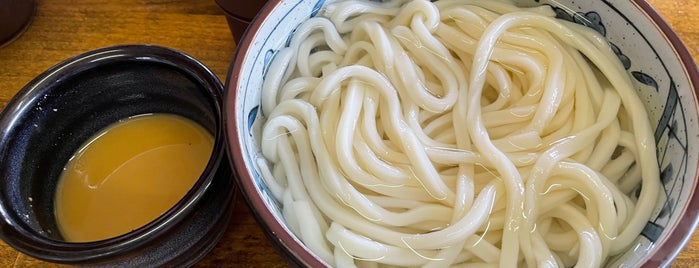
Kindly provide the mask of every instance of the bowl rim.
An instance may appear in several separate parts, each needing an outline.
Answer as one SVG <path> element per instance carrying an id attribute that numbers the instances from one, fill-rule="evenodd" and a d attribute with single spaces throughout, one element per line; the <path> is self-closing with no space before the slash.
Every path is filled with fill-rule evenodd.
<path id="1" fill-rule="evenodd" d="M 270 211 L 265 202 L 261 197 L 254 183 L 247 170 L 243 156 L 243 146 L 238 138 L 240 134 L 236 126 L 236 116 L 238 108 L 235 101 L 238 94 L 237 89 L 243 62 L 246 56 L 244 52 L 250 50 L 256 34 L 273 10 L 283 2 L 282 0 L 269 0 L 262 8 L 248 26 L 236 48 L 225 82 L 224 112 L 226 124 L 229 159 L 238 186 L 251 212 L 268 239 L 287 262 L 298 267 L 328 267 L 330 266 L 314 254 L 285 227 L 277 221 L 275 215 Z"/>
<path id="2" fill-rule="evenodd" d="M 93 68 L 117 62 L 133 61 L 154 64 L 162 64 L 175 69 L 190 77 L 200 84 L 214 105 L 212 109 L 217 117 L 215 121 L 214 146 L 209 160 L 202 174 L 189 191 L 171 208 L 154 220 L 131 232 L 111 238 L 90 242 L 73 243 L 57 240 L 38 234 L 11 213 L 7 203 L 0 202 L 0 210 L 2 214 L 0 238 L 17 250 L 31 256 L 49 261 L 63 263 L 85 263 L 107 261 L 111 258 L 132 250 L 146 243 L 152 239 L 166 234 L 171 226 L 176 225 L 195 209 L 196 205 L 208 190 L 214 179 L 216 172 L 224 160 L 226 148 L 222 102 L 224 89 L 218 78 L 203 64 L 187 54 L 170 48 L 147 44 L 124 44 L 94 49 L 69 58 L 51 67 L 36 77 L 21 89 L 8 103 L 0 114 L 0 122 L 12 122 L 8 128 L 14 128 L 13 117 L 27 109 L 32 109 L 33 102 L 24 101 L 51 91 L 54 83 L 62 83 L 66 78 Z"/>
<path id="3" fill-rule="evenodd" d="M 236 175 L 236 181 L 247 204 L 258 222 L 275 246 L 292 264 L 313 266 L 329 266 L 312 252 L 285 227 L 279 222 L 262 197 L 249 173 L 242 156 L 245 152 L 239 132 L 237 128 L 238 122 L 236 115 L 238 111 L 237 98 L 238 94 L 240 74 L 248 52 L 255 41 L 260 29 L 270 15 L 282 2 L 281 0 L 270 0 L 252 21 L 238 44 L 225 82 L 226 94 L 224 101 L 229 159 Z M 699 164 L 695 164 L 696 169 L 693 188 L 682 211 L 682 216 L 676 222 L 668 236 L 664 241 L 655 245 L 649 253 L 641 259 L 639 264 L 643 267 L 665 267 L 671 263 L 691 239 L 694 231 L 699 225 L 699 168 Z M 689 82 L 694 100 L 695 109 L 699 111 L 699 70 L 691 54 L 677 33 L 649 3 L 644 0 L 629 0 L 641 13 L 645 14 L 649 22 L 653 24 L 674 52 Z"/>
<path id="4" fill-rule="evenodd" d="M 693 181 L 694 187 L 689 197 L 688 201 L 682 210 L 682 216 L 677 221 L 666 239 L 656 246 L 642 261 L 642 267 L 666 267 L 675 259 L 692 238 L 692 234 L 699 225 L 699 164 L 695 164 L 695 177 Z M 694 59 L 686 46 L 677 33 L 659 13 L 645 0 L 631 0 L 640 11 L 645 14 L 669 44 L 675 53 L 688 80 L 694 100 L 695 109 L 699 112 L 699 71 Z"/>

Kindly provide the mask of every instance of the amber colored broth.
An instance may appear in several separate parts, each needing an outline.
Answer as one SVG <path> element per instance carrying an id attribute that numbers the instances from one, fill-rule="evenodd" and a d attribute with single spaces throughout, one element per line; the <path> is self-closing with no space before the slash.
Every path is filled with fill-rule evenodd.
<path id="1" fill-rule="evenodd" d="M 164 114 L 151 114 L 129 118 L 108 127 L 96 135 L 78 150 L 65 167 L 58 184 L 55 199 L 55 215 L 60 232 L 65 240 L 71 242 L 81 242 L 96 241 L 121 235 L 138 228 L 152 221 L 172 207 L 183 197 L 199 178 L 209 160 L 213 147 L 213 137 L 204 128 L 192 121 L 179 116 Z"/>

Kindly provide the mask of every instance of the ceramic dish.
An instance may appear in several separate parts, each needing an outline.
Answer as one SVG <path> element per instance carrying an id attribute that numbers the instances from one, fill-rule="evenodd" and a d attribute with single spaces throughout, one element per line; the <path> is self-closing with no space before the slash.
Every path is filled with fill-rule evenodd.
<path id="1" fill-rule="evenodd" d="M 0 223 L 0 237 L 7 243 L 22 252 L 38 259 L 54 262 L 95 266 L 192 266 L 213 247 L 225 230 L 231 215 L 234 186 L 226 159 L 222 109 L 222 86 L 218 79 L 202 64 L 185 54 L 168 48 L 148 45 L 123 45 L 93 50 L 66 60 L 43 73 L 21 89 L 0 114 L 0 153 L 0 209 L 2 216 Z M 54 213 L 54 194 L 58 179 L 67 161 L 82 144 L 100 130 L 122 119 L 148 113 L 175 114 L 196 121 L 211 133 L 215 141 L 213 152 L 203 173 L 186 195 L 172 208 L 153 221 L 142 227 L 121 236 L 93 242 L 79 243 L 65 242 L 58 230 Z"/>
<path id="2" fill-rule="evenodd" d="M 688 241 L 697 224 L 699 205 L 699 198 L 696 194 L 699 144 L 699 121 L 696 92 L 699 81 L 699 72 L 689 53 L 677 36 L 647 2 L 641 0 L 619 1 L 514 1 L 526 5 L 551 5 L 560 17 L 595 29 L 608 39 L 626 69 L 632 76 L 635 87 L 649 112 L 655 140 L 658 144 L 658 161 L 661 172 L 662 191 L 651 219 L 630 250 L 610 259 L 606 265 L 610 267 L 663 266 L 668 265 Z M 301 22 L 313 16 L 325 5 L 325 1 L 319 0 L 297 1 L 270 1 L 253 22 L 240 44 L 226 84 L 228 92 L 225 102 L 230 152 L 242 191 L 259 222 L 280 251 L 292 264 L 316 267 L 326 265 L 291 233 L 281 213 L 282 209 L 262 179 L 256 161 L 262 157 L 259 146 L 260 110 L 260 89 L 271 58 L 288 42 L 290 35 Z"/>

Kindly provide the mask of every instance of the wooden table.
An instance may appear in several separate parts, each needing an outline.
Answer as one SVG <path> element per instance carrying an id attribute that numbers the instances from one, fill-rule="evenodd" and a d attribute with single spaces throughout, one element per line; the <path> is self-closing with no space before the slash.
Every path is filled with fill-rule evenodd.
<path id="1" fill-rule="evenodd" d="M 0 49 L 0 107 L 4 107 L 10 98 L 30 80 L 48 68 L 69 57 L 92 49 L 119 44 L 134 43 L 147 43 L 165 46 L 183 51 L 202 61 L 223 81 L 225 77 L 236 46 L 232 38 L 223 15 L 213 0 L 38 0 L 36 15 L 27 30 L 19 39 Z M 221 241 L 198 265 L 204 267 L 212 266 L 259 267 L 286 267 L 285 263 L 268 242 L 252 217 L 242 198 L 238 198 L 235 208 L 234 217 Z M 688 46 L 693 56 L 699 58 L 699 0 L 650 0 L 651 4 L 668 20 Z M 13 267 L 54 266 L 19 253 L 0 241 L 0 267 Z M 692 240 L 673 264 L 673 267 L 699 267 L 699 262 L 693 260 L 699 257 L 699 234 L 695 234 Z"/>

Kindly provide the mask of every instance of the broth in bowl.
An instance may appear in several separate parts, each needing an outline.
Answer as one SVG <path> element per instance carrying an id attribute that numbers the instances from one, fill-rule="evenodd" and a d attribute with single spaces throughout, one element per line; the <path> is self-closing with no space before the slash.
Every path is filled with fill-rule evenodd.
<path id="1" fill-rule="evenodd" d="M 154 220 L 175 205 L 192 187 L 201 175 L 209 160 L 213 149 L 213 137 L 208 131 L 193 121 L 180 116 L 164 114 L 148 114 L 131 117 L 109 126 L 90 139 L 71 157 L 59 179 L 56 190 L 55 211 L 58 228 L 66 242 L 90 242 L 115 237 L 136 229 Z"/>

